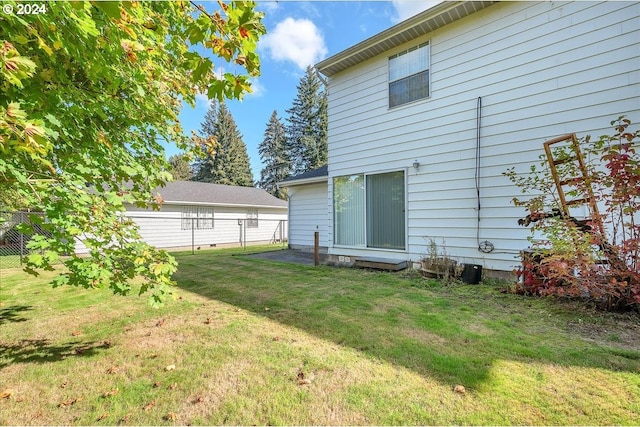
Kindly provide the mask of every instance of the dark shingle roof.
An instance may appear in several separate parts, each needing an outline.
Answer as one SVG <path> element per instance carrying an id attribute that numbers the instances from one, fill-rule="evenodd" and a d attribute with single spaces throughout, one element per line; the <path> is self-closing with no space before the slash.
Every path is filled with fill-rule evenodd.
<path id="1" fill-rule="evenodd" d="M 305 180 L 315 178 L 328 177 L 328 166 L 326 165 L 319 168 L 294 176 L 288 178 L 280 182 L 282 183 L 286 183 L 294 181 Z"/>
<path id="2" fill-rule="evenodd" d="M 271 195 L 264 190 L 259 188 L 235 186 L 189 181 L 175 181 L 167 183 L 165 187 L 161 187 L 156 190 L 156 194 L 160 194 L 165 203 L 178 204 L 200 203 L 205 204 L 275 207 L 282 208 L 288 206 L 288 203 Z"/>

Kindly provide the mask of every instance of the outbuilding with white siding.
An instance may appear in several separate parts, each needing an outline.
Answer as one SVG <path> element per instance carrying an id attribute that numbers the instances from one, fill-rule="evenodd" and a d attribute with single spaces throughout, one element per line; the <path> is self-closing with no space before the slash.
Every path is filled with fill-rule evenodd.
<path id="1" fill-rule="evenodd" d="M 162 201 L 161 209 L 157 211 L 141 208 L 131 205 L 126 205 L 126 215 L 138 224 L 142 239 L 149 244 L 161 249 L 200 249 L 247 244 L 270 243 L 284 243 L 287 238 L 287 227 L 288 209 L 287 202 L 268 194 L 265 190 L 252 187 L 233 186 L 189 181 L 168 182 L 165 187 L 159 188 L 154 192 Z M 83 253 L 87 250 L 79 241 L 76 247 L 76 253 Z"/>
<path id="2" fill-rule="evenodd" d="M 279 187 L 287 188 L 289 208 L 289 248 L 311 252 L 315 245 L 315 233 L 319 232 L 319 251 L 327 253 L 328 243 L 327 229 L 328 225 L 328 169 L 326 165 L 322 167 L 290 178 L 278 183 Z"/>
<path id="3" fill-rule="evenodd" d="M 325 195 L 319 182 L 310 182 L 308 196 L 317 192 L 319 199 L 315 205 L 309 200 L 290 203 L 290 217 L 302 225 L 304 215 L 327 218 L 326 241 L 330 257 L 345 259 L 365 256 L 417 261 L 428 253 L 430 240 L 446 248 L 447 253 L 462 262 L 482 265 L 486 269 L 510 271 L 519 263 L 519 251 L 527 247 L 529 231 L 516 222 L 527 213 L 511 201 L 522 193 L 503 174 L 510 166 L 525 174 L 543 151 L 542 142 L 570 133 L 598 136 L 612 131 L 608 123 L 625 113 L 635 124 L 640 122 L 640 2 L 527 2 L 457 1 L 441 3 L 315 65 L 328 81 L 328 169 Z M 293 198 L 306 190 L 300 185 L 291 187 Z"/>

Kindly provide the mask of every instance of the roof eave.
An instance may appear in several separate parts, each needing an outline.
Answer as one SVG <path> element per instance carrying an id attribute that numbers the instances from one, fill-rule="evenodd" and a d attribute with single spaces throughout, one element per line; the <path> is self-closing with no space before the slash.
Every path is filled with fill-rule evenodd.
<path id="1" fill-rule="evenodd" d="M 321 176 L 317 177 L 310 178 L 285 181 L 277 183 L 277 187 L 288 187 L 300 185 L 327 182 L 328 180 L 328 176 Z"/>
<path id="2" fill-rule="evenodd" d="M 163 200 L 163 204 L 172 205 L 186 205 L 209 206 L 218 207 L 223 206 L 227 207 L 256 208 L 265 208 L 284 209 L 288 209 L 287 205 L 275 205 L 255 204 L 233 203 L 217 203 L 203 202 L 185 201 L 167 200 Z"/>
<path id="3" fill-rule="evenodd" d="M 437 29 L 480 10 L 494 3 L 494 1 L 445 1 L 406 20 L 351 47 L 316 64 L 316 70 L 328 77 L 334 74 L 407 42 L 408 39 L 413 39 L 429 33 Z"/>

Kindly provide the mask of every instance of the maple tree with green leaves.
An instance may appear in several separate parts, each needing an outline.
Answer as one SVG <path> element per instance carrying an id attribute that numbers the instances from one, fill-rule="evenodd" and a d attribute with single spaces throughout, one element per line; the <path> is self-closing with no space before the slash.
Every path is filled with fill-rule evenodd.
<path id="1" fill-rule="evenodd" d="M 47 219 L 32 218 L 31 223 L 51 233 L 51 237 L 35 236 L 30 243 L 26 270 L 35 274 L 41 269 L 51 270 L 57 262 L 65 265 L 52 284 L 110 288 L 119 295 L 132 291 L 132 278 L 143 277 L 137 289 L 141 294 L 150 290 L 150 304 L 159 305 L 170 292 L 171 276 L 176 270 L 176 262 L 170 255 L 141 241 L 137 226 L 123 215 L 126 203 L 157 209 L 162 201 L 154 197 L 153 190 L 171 178 L 162 143 L 173 143 L 186 152 L 216 151 L 216 140 L 185 136 L 177 118 L 183 102 L 194 106 L 197 93 L 206 93 L 210 99 L 240 98 L 250 90 L 250 78 L 259 75 L 260 62 L 256 52 L 257 42 L 265 29 L 253 2 L 218 3 L 218 10 L 212 12 L 193 2 L 180 1 L 162 2 L 50 2 L 36 14 L 16 14 L 17 2 L 3 3 L 14 7 L 14 13 L 0 15 L 0 195 L 12 194 L 12 198 L 3 201 L 5 208 L 19 203 L 43 208 Z M 86 256 L 78 256 L 73 251 L 78 240 L 89 250 Z"/>

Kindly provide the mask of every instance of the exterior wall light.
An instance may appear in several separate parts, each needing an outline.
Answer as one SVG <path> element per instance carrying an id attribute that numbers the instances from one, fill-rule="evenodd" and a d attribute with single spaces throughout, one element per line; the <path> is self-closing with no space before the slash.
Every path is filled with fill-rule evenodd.
<path id="1" fill-rule="evenodd" d="M 413 168 L 417 171 L 419 170 L 420 164 L 418 161 L 419 160 L 415 160 L 412 165 L 413 165 Z"/>

